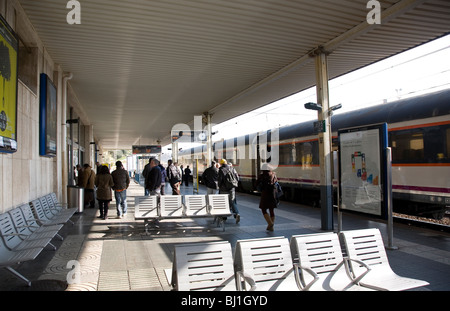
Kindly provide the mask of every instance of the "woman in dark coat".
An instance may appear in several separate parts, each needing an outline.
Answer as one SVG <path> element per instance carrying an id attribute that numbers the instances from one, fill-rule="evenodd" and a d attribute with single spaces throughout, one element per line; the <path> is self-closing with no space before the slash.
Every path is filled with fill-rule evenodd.
<path id="1" fill-rule="evenodd" d="M 100 216 L 98 217 L 101 218 L 106 219 L 108 214 L 109 204 L 112 199 L 112 188 L 114 185 L 113 179 L 108 167 L 104 165 L 100 167 L 99 172 L 96 176 L 95 180 L 95 184 L 97 188 L 97 199 L 99 203 Z"/>
<path id="2" fill-rule="evenodd" d="M 277 180 L 276 174 L 270 170 L 270 168 L 267 164 L 263 164 L 262 171 L 257 181 L 257 188 L 261 193 L 260 203 L 259 206 L 268 225 L 266 230 L 273 231 L 275 217 L 274 210 L 277 206 L 276 193 L 276 189 L 275 184 Z"/>

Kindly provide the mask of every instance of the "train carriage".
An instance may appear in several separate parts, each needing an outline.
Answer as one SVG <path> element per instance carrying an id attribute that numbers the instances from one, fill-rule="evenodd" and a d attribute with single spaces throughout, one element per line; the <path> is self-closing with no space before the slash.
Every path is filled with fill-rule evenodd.
<path id="1" fill-rule="evenodd" d="M 438 217 L 442 216 L 450 202 L 450 90 L 443 91 L 366 108 L 347 113 L 343 113 L 332 117 L 333 143 L 333 150 L 338 150 L 337 129 L 355 127 L 386 122 L 388 126 L 389 136 L 389 145 L 392 149 L 392 183 L 395 211 L 413 214 L 426 214 Z M 308 204 L 317 204 L 319 199 L 319 152 L 318 139 L 313 128 L 313 121 L 283 127 L 260 134 L 250 134 L 214 144 L 214 155 L 216 159 L 225 158 L 234 165 L 241 178 L 240 189 L 244 191 L 254 191 L 260 163 L 266 160 L 265 153 L 277 154 L 276 173 L 279 180 L 282 185 L 287 199 Z M 201 146 L 181 153 L 179 162 L 190 164 L 195 155 L 200 158 L 199 175 L 208 166 L 205 162 L 205 153 Z M 275 130 L 277 139 L 271 138 Z"/>

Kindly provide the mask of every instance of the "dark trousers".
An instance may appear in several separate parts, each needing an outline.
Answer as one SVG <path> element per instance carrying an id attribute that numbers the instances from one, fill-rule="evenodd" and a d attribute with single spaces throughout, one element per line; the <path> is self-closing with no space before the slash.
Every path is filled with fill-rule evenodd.
<path id="1" fill-rule="evenodd" d="M 172 188 L 172 194 L 175 195 L 180 195 L 180 191 L 179 186 L 180 188 L 180 182 L 176 182 L 178 183 L 170 183 L 170 184 Z"/>
<path id="2" fill-rule="evenodd" d="M 98 200 L 100 213 L 100 217 L 106 218 L 108 213 L 109 205 L 110 201 L 108 200 Z"/>
<path id="3" fill-rule="evenodd" d="M 85 189 L 85 196 L 84 201 L 85 205 L 89 205 L 89 207 L 94 208 L 95 206 L 95 200 L 94 193 L 94 189 Z"/>

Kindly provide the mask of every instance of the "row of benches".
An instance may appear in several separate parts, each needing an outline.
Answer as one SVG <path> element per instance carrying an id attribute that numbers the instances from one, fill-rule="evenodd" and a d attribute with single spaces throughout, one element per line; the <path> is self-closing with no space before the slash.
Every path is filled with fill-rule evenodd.
<path id="1" fill-rule="evenodd" d="M 59 232 L 65 223 L 70 222 L 73 224 L 70 219 L 77 210 L 76 208 L 68 208 L 58 203 L 55 193 L 51 193 L 15 208 L 7 212 L 0 215 L 0 234 L 1 238 L 0 247 L 0 267 L 4 268 L 23 281 L 29 286 L 31 286 L 31 282 L 11 267 L 15 264 L 33 260 L 48 246 L 55 250 L 57 249 L 51 242 L 53 238 L 63 239 Z"/>
<path id="2" fill-rule="evenodd" d="M 234 258 L 229 241 L 175 245 L 171 284 L 175 290 L 240 290 L 277 291 L 300 290 L 304 291 L 390 290 L 405 290 L 430 284 L 424 281 L 400 276 L 393 272 L 389 264 L 381 235 L 379 229 L 366 229 L 362 230 L 343 231 L 339 234 L 333 233 L 321 233 L 292 236 L 290 242 L 284 237 L 241 240 L 237 241 Z"/>
<path id="3" fill-rule="evenodd" d="M 213 217 L 219 227 L 222 223 L 225 232 L 225 224 L 224 219 L 232 215 L 230 211 L 228 194 L 212 194 L 210 195 L 161 195 L 145 196 L 135 197 L 135 213 L 134 215 L 136 220 L 144 220 L 146 227 L 149 220 L 155 220 L 179 218 Z"/>

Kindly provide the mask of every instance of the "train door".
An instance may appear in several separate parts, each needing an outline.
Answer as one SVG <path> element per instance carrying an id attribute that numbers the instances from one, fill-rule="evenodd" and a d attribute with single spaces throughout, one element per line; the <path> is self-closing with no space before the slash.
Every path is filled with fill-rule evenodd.
<path id="1" fill-rule="evenodd" d="M 249 138 L 248 151 L 249 158 L 251 161 L 251 174 L 253 190 L 255 191 L 256 189 L 256 182 L 260 173 L 260 169 L 261 159 L 260 154 L 259 137 L 260 136 L 256 135 L 252 137 L 250 134 Z"/>

